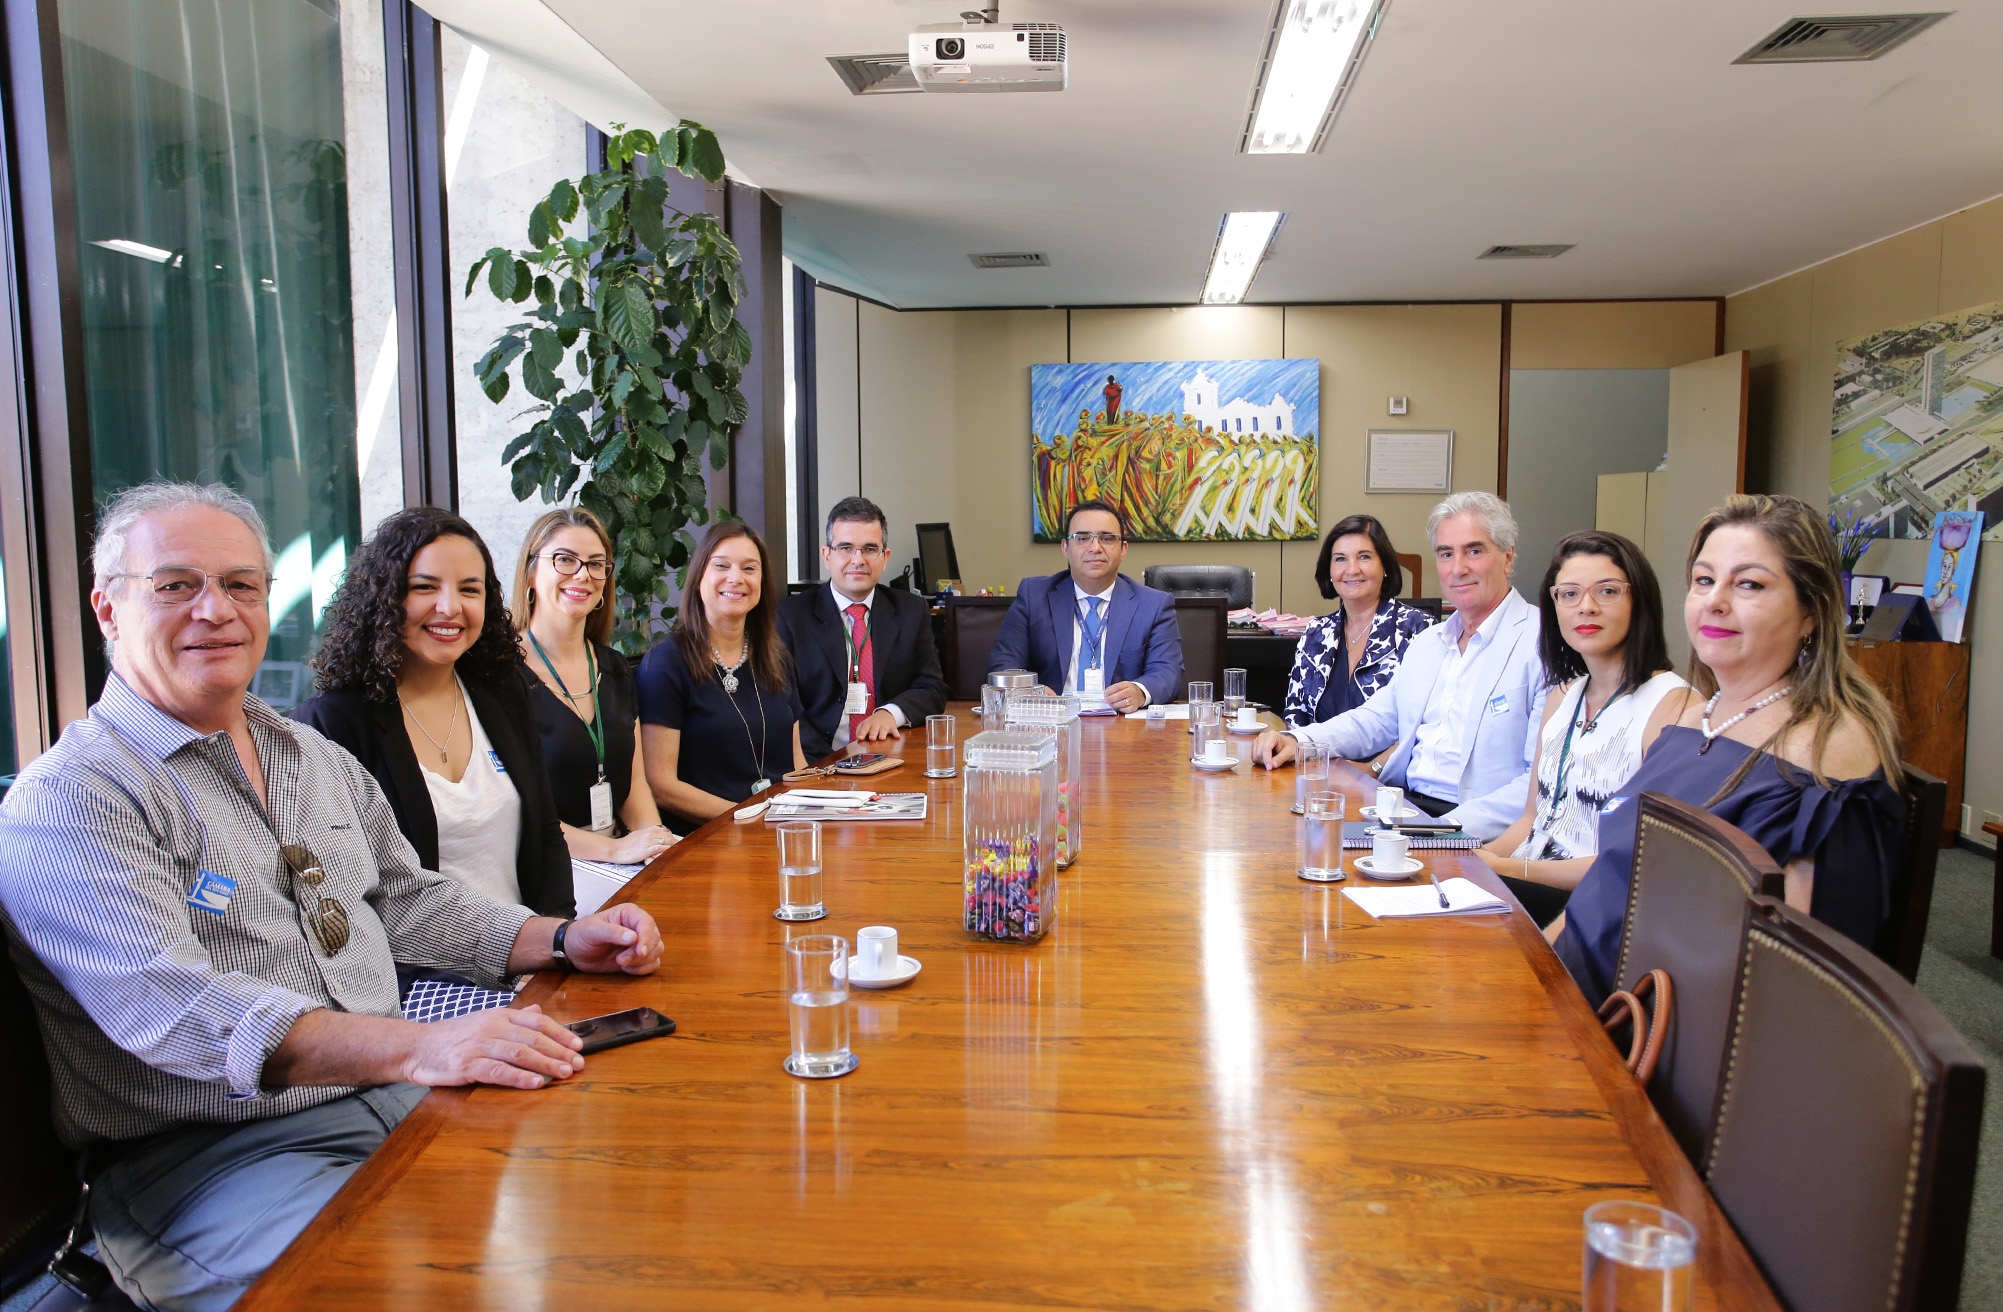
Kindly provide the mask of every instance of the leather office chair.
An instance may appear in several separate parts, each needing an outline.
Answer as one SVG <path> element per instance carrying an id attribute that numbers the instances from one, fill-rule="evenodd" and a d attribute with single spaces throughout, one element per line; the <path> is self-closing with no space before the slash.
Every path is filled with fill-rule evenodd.
<path id="1" fill-rule="evenodd" d="M 1909 981 L 1916 979 L 1927 927 L 1947 802 L 1946 783 L 1905 762 L 1902 792 L 1908 809 L 1903 861 L 1893 884 L 1891 916 L 1876 945 L 1877 955 Z"/>
<path id="2" fill-rule="evenodd" d="M 1229 599 L 1229 609 L 1251 608 L 1256 594 L 1256 576 L 1254 571 L 1240 566 L 1214 565 L 1152 565 L 1144 570 L 1143 582 L 1147 586 L 1179 596 L 1221 593 Z"/>
<path id="3" fill-rule="evenodd" d="M 1749 901 L 1743 920 L 1743 956 L 1731 1016 L 1729 1053 L 1702 1170 L 1708 1186 L 1785 1306 L 1820 1312 L 1876 1312 L 1953 1307 L 1957 1304 L 1981 1120 L 1985 1073 L 1978 1055 L 1919 991 L 1859 945 L 1773 898 Z"/>
<path id="4" fill-rule="evenodd" d="M 1415 553 L 1410 554 L 1400 552 L 1395 554 L 1405 578 L 1407 599 L 1420 596 L 1423 558 Z"/>
<path id="5" fill-rule="evenodd" d="M 1226 638 L 1230 605 L 1227 598 L 1217 593 L 1205 595 L 1177 595 L 1175 599 L 1176 620 L 1180 631 L 1185 681 L 1209 681 L 1221 697 L 1222 670 L 1225 666 Z"/>
<path id="6" fill-rule="evenodd" d="M 942 672 L 948 685 L 948 697 L 954 700 L 978 700 L 992 649 L 1013 599 L 1004 597 L 950 596 L 941 599 L 944 612 L 944 648 L 941 654 Z"/>
<path id="7" fill-rule="evenodd" d="M 1676 994 L 1649 1093 L 1669 1130 L 1693 1162 L 1698 1161 L 1708 1138 L 1737 972 L 1746 898 L 1755 894 L 1782 895 L 1784 875 L 1765 851 L 1742 831 L 1698 808 L 1659 794 L 1645 793 L 1636 801 L 1638 832 L 1615 978 L 1618 988 L 1631 990 L 1652 968 L 1665 970 Z"/>

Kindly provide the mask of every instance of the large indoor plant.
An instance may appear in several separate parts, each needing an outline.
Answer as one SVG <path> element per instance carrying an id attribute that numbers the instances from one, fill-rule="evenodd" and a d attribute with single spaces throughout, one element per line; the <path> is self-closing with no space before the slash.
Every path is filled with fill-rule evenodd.
<path id="1" fill-rule="evenodd" d="M 614 641 L 632 652 L 645 643 L 653 615 L 669 615 L 695 542 L 690 527 L 710 520 L 702 458 L 720 470 L 729 455 L 729 432 L 748 412 L 739 384 L 752 344 L 735 314 L 742 287 L 740 255 L 714 215 L 675 210 L 668 201 L 670 172 L 717 181 L 725 160 L 712 132 L 685 119 L 674 132 L 616 131 L 607 142 L 605 170 L 558 183 L 527 217 L 528 250 L 491 249 L 468 271 L 468 296 L 484 270 L 493 296 L 524 305 L 525 320 L 506 329 L 475 366 L 479 382 L 493 402 L 505 402 L 515 366 L 533 402 L 521 415 L 534 420 L 504 450 L 516 498 L 558 502 L 571 495 L 603 520 L 614 541 L 619 604 Z"/>

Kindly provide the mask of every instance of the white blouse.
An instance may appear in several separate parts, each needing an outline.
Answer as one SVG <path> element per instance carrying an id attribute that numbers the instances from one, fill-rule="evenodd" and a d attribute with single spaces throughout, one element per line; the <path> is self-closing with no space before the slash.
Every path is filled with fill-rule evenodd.
<path id="1" fill-rule="evenodd" d="M 423 773 L 437 820 L 439 871 L 502 905 L 521 904 L 517 867 L 521 820 L 521 800 L 475 713 L 470 697 L 464 699 L 472 736 L 472 748 L 465 774 L 455 783 L 425 767 Z"/>
<path id="2" fill-rule="evenodd" d="M 1599 816 L 1639 767 L 1646 746 L 1640 741 L 1649 719 L 1664 696 L 1688 685 L 1678 676 L 1665 670 L 1633 692 L 1615 696 L 1590 724 L 1583 720 L 1580 704 L 1588 678 L 1582 675 L 1567 686 L 1562 699 L 1543 727 L 1536 774 L 1537 808 L 1531 831 L 1511 856 L 1532 861 L 1596 856 Z"/>

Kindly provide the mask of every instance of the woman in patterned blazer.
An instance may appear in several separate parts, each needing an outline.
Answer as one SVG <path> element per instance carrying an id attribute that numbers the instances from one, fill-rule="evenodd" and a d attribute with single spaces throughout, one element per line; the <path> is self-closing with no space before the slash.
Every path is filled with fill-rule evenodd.
<path id="1" fill-rule="evenodd" d="M 1290 676 L 1284 711 L 1285 723 L 1293 727 L 1329 720 L 1363 703 L 1392 676 L 1411 638 L 1433 622 L 1426 612 L 1395 600 L 1405 581 L 1394 550 L 1383 525 L 1372 515 L 1352 515 L 1338 522 L 1324 539 L 1314 574 L 1324 597 L 1342 600 L 1337 612 L 1314 621 L 1302 636 Z"/>

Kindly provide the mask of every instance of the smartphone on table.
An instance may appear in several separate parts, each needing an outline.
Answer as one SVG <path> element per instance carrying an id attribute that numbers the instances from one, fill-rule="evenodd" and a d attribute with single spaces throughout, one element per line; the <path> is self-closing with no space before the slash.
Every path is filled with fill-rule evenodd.
<path id="1" fill-rule="evenodd" d="M 584 1041 L 580 1053 L 587 1055 L 603 1050 L 674 1033 L 675 1022 L 649 1007 L 639 1007 L 570 1023 L 564 1027 Z"/>

